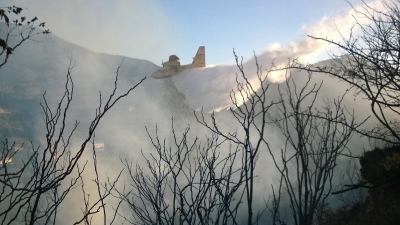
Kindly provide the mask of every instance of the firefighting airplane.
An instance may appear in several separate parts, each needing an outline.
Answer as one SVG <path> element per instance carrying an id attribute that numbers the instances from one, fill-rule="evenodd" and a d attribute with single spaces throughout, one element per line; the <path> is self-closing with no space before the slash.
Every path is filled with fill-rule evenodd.
<path id="1" fill-rule="evenodd" d="M 180 64 L 180 58 L 175 55 L 170 55 L 168 61 L 162 63 L 163 68 L 159 70 L 152 74 L 152 77 L 157 79 L 166 78 L 179 73 L 182 71 L 189 69 L 195 68 L 204 67 L 206 66 L 205 61 L 205 46 L 200 46 L 197 51 L 196 55 L 195 55 L 191 64 L 183 65 Z"/>

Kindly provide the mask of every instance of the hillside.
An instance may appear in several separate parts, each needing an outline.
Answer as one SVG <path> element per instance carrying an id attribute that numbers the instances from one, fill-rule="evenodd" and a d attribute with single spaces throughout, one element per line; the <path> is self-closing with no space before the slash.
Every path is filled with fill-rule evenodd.
<path id="1" fill-rule="evenodd" d="M 42 101 L 42 96 L 45 91 L 50 103 L 54 104 L 62 93 L 66 79 L 66 74 L 69 63 L 73 64 L 72 77 L 75 85 L 73 102 L 70 115 L 71 123 L 75 120 L 81 121 L 80 127 L 84 130 L 89 125 L 85 123 L 93 115 L 98 102 L 98 94 L 100 90 L 105 97 L 112 87 L 117 67 L 121 65 L 119 80 L 121 91 L 133 85 L 144 77 L 148 77 L 142 85 L 136 89 L 132 95 L 121 104 L 114 108 L 102 125 L 97 134 L 98 140 L 115 149 L 123 139 L 124 143 L 120 150 L 128 151 L 127 146 L 141 146 L 146 141 L 144 127 L 159 124 L 168 128 L 172 114 L 176 120 L 186 120 L 193 112 L 184 102 L 184 96 L 178 92 L 172 81 L 168 79 L 159 80 L 150 78 L 151 74 L 159 68 L 151 62 L 143 60 L 92 52 L 76 45 L 66 42 L 53 35 L 48 35 L 32 42 L 27 43 L 14 53 L 8 63 L 0 72 L 0 135 L 4 137 L 29 139 L 34 140 L 42 136 L 43 120 L 39 103 Z M 114 133 L 112 142 L 109 133 Z"/>

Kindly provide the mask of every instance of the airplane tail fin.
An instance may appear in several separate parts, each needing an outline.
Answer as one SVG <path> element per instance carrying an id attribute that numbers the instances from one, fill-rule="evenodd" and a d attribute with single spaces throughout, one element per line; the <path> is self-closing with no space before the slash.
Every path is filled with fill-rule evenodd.
<path id="1" fill-rule="evenodd" d="M 205 46 L 200 46 L 198 49 L 196 54 L 194 58 L 193 57 L 193 61 L 192 63 L 193 67 L 204 67 L 206 66 L 205 61 Z"/>

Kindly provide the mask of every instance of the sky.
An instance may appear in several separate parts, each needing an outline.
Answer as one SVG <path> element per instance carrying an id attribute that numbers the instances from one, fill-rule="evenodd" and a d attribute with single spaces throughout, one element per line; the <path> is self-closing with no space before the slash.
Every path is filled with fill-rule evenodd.
<path id="1" fill-rule="evenodd" d="M 178 47 L 184 56 L 193 52 L 197 45 L 206 45 L 207 49 L 207 59 L 212 64 L 224 64 L 233 62 L 232 51 L 233 48 L 246 58 L 251 57 L 254 51 L 258 54 L 265 50 L 272 43 L 279 43 L 284 44 L 295 40 L 301 38 L 305 35 L 302 28 L 318 21 L 325 17 L 330 17 L 345 12 L 350 6 L 345 0 L 287 0 L 283 1 L 259 0 L 244 1 L 242 0 L 220 1 L 207 0 L 199 1 L 188 1 L 181 0 L 177 1 L 161 1 L 162 9 L 165 10 L 167 16 L 172 20 L 176 27 L 176 37 L 180 43 L 188 43 Z"/>
<path id="2" fill-rule="evenodd" d="M 37 16 L 44 21 L 54 34 L 66 40 L 95 51 L 149 60 L 157 64 L 168 59 L 169 54 L 175 54 L 180 57 L 182 63 L 190 63 L 199 45 L 206 45 L 206 58 L 207 64 L 217 65 L 222 64 L 232 64 L 234 59 L 232 53 L 233 48 L 246 59 L 251 58 L 254 52 L 260 54 L 273 45 L 279 44 L 283 45 L 303 39 L 308 31 L 307 27 L 315 25 L 320 21 L 346 13 L 350 7 L 349 1 L 341 0 L 288 0 L 282 1 L 260 0 L 209 0 L 197 1 L 175 0 L 39 0 L 5 0 L 1 5 L 15 4 L 24 7 L 28 15 Z M 360 0 L 351 0 L 350 3 L 357 5 Z"/>

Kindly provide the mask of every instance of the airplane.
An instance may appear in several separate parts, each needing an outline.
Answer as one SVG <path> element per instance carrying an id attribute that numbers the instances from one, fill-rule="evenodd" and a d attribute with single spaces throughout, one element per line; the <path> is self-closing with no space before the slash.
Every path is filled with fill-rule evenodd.
<path id="1" fill-rule="evenodd" d="M 183 65 L 180 64 L 180 60 L 178 56 L 174 55 L 170 55 L 168 61 L 162 63 L 163 68 L 159 70 L 152 74 L 152 77 L 157 79 L 166 78 L 179 73 L 185 70 L 195 68 L 204 67 L 206 66 L 205 61 L 205 46 L 200 46 L 197 51 L 196 55 L 195 55 L 191 64 Z"/>

